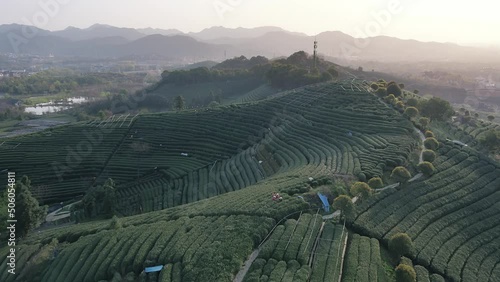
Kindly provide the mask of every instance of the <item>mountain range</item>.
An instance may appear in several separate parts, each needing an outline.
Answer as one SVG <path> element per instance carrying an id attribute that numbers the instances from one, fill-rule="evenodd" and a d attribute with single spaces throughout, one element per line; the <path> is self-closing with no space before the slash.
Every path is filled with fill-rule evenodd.
<path id="1" fill-rule="evenodd" d="M 364 60 L 383 61 L 435 61 L 482 62 L 500 62 L 500 49 L 462 46 L 450 43 L 424 42 L 413 40 L 406 40 L 385 36 L 381 36 L 363 39 L 353 37 L 339 31 L 328 31 L 312 36 L 301 33 L 287 31 L 279 27 L 237 28 L 211 27 L 196 33 L 187 33 L 174 29 L 167 30 L 150 28 L 138 29 L 117 27 L 99 24 L 83 29 L 71 27 L 58 31 L 50 31 L 23 25 L 11 24 L 9 25 L 0 25 L 0 53 L 15 53 L 41 55 L 68 56 L 95 58 L 143 57 L 162 58 L 174 61 L 220 60 L 242 55 L 249 56 L 262 55 L 270 58 L 289 55 L 300 50 L 312 53 L 313 41 L 318 40 L 318 52 L 322 55 L 346 61 Z"/>

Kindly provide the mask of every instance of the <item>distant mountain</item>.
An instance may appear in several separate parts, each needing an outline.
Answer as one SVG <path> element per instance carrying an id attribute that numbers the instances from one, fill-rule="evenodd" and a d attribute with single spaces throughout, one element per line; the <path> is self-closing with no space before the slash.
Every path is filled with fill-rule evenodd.
<path id="1" fill-rule="evenodd" d="M 217 59 L 222 59 L 224 46 L 217 46 L 201 42 L 198 41 L 190 37 L 182 35 L 167 36 L 159 35 L 149 35 L 133 42 L 128 43 L 122 46 L 117 46 L 115 50 L 113 50 L 113 54 L 122 56 L 131 55 L 141 56 L 152 55 L 160 56 L 165 58 L 178 59 L 195 59 L 199 61 Z"/>
<path id="2" fill-rule="evenodd" d="M 131 28 L 120 28 L 107 25 L 95 24 L 90 27 L 85 29 L 81 29 L 73 27 L 69 27 L 64 30 L 52 32 L 53 35 L 61 37 L 75 41 L 85 40 L 97 38 L 114 37 L 122 37 L 128 40 L 136 40 L 145 36 L 146 35 L 135 29 Z"/>
<path id="3" fill-rule="evenodd" d="M 200 40 L 207 41 L 224 38 L 240 39 L 245 38 L 254 38 L 259 37 L 271 32 L 285 32 L 293 34 L 299 36 L 306 36 L 305 34 L 299 33 L 294 33 L 286 31 L 282 28 L 269 26 L 264 27 L 250 28 L 227 28 L 219 26 L 220 27 L 213 27 L 205 29 L 200 32 L 196 33 L 191 32 L 186 34 Z"/>
<path id="4" fill-rule="evenodd" d="M 183 34 L 183 32 L 179 30 L 175 29 L 168 29 L 166 30 L 164 29 L 150 28 L 151 27 L 148 28 L 136 29 L 143 34 L 148 35 L 153 35 L 158 34 L 167 36 L 170 35 L 176 35 Z"/>
<path id="5" fill-rule="evenodd" d="M 311 54 L 313 50 L 313 42 L 317 39 L 319 54 L 335 58 L 343 62 L 360 60 L 391 61 L 443 61 L 474 62 L 478 61 L 485 62 L 500 62 L 500 50 L 461 46 L 456 44 L 449 43 L 423 42 L 412 40 L 404 40 L 392 37 L 382 36 L 364 39 L 356 38 L 338 31 L 323 32 L 315 36 L 301 36 L 279 30 L 278 32 L 270 32 L 256 38 L 231 39 L 223 38 L 209 41 L 214 44 L 230 44 L 243 54 L 254 55 L 263 55 L 269 57 L 287 56 L 301 49 Z"/>
<path id="6" fill-rule="evenodd" d="M 338 63 L 347 65 L 353 62 L 367 60 L 383 62 L 451 61 L 460 62 L 500 62 L 500 48 L 465 47 L 450 43 L 422 42 L 414 40 L 406 40 L 385 36 L 380 36 L 366 39 L 356 38 L 338 31 L 327 31 L 314 36 L 286 31 L 278 27 L 236 28 L 212 27 L 197 33 L 182 34 L 179 30 L 165 30 L 149 28 L 143 29 L 121 28 L 105 25 L 97 24 L 85 29 L 70 27 L 64 30 L 54 32 L 22 25 L 12 24 L 10 25 L 0 25 L 0 53 L 12 53 L 16 52 L 43 55 L 53 54 L 57 56 L 78 56 L 99 58 L 112 57 L 145 56 L 151 58 L 158 56 L 178 61 L 219 60 L 243 55 L 248 57 L 260 55 L 272 58 L 287 56 L 301 50 L 312 53 L 314 40 L 318 40 L 318 51 L 320 55 L 331 57 Z M 12 43 L 13 36 L 17 41 Z"/>
<path id="7" fill-rule="evenodd" d="M 2 34 L 13 33 L 23 37 L 30 37 L 33 35 L 39 36 L 40 35 L 49 35 L 52 33 L 49 31 L 45 30 L 32 26 L 23 25 L 15 24 L 6 24 L 4 25 L 0 25 L 0 34 Z"/>

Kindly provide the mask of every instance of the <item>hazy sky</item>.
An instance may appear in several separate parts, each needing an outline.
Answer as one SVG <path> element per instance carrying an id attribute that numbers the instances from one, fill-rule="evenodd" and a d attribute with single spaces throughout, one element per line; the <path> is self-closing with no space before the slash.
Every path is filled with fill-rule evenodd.
<path id="1" fill-rule="evenodd" d="M 338 30 L 360 38 L 365 36 L 358 31 L 372 28 L 372 34 L 394 36 L 406 39 L 410 38 L 425 41 L 454 42 L 465 44 L 500 44 L 499 30 L 500 26 L 500 2 L 492 0 L 459 1 L 443 0 L 221 0 L 0 0 L 0 24 L 11 23 L 32 24 L 44 29 L 57 30 L 72 26 L 84 28 L 96 23 L 106 24 L 123 27 L 139 27 L 176 28 L 184 32 L 201 30 L 207 27 L 216 26 L 234 27 L 279 26 L 288 30 L 302 32 L 312 35 L 329 30 Z M 374 24 L 374 14 L 386 14 L 391 13 L 390 19 L 383 17 L 379 24 Z M 42 3 L 56 4 L 56 8 L 44 9 Z M 399 8 L 387 9 L 392 2 L 399 3 Z"/>

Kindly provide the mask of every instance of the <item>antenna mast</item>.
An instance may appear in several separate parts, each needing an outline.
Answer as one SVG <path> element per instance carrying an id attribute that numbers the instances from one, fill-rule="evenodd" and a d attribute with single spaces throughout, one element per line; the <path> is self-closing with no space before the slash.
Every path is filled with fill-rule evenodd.
<path id="1" fill-rule="evenodd" d="M 313 70 L 316 70 L 317 66 L 316 67 L 317 61 L 317 43 L 318 43 L 316 39 L 316 36 L 315 38 L 314 44 L 313 61 Z"/>

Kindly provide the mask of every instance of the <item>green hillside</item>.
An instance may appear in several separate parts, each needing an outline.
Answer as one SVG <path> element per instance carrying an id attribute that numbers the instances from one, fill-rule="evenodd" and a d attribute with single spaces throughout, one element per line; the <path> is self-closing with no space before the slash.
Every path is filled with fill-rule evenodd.
<path id="1" fill-rule="evenodd" d="M 113 116 L 106 120 L 72 124 L 35 134 L 6 139 L 0 147 L 0 167 L 31 177 L 33 194 L 44 203 L 59 202 L 86 193 L 83 203 L 94 195 L 94 205 L 77 204 L 72 216 L 81 223 L 43 229 L 18 242 L 17 275 L 7 274 L 7 246 L 1 245 L 0 281 L 234 281 L 278 281 L 339 281 L 394 281 L 394 268 L 400 260 L 388 254 L 388 241 L 394 233 L 406 232 L 414 242 L 414 248 L 401 263 L 411 264 L 417 281 L 477 281 L 497 281 L 500 256 L 497 249 L 499 236 L 497 202 L 500 173 L 499 164 L 472 148 L 446 143 L 440 135 L 434 174 L 398 183 L 388 174 L 397 166 L 407 166 L 413 172 L 417 169 L 411 155 L 422 150 L 412 120 L 370 93 L 368 83 L 352 80 L 311 85 L 275 94 L 259 89 L 271 95 L 249 94 L 240 103 L 221 107 L 156 114 Z M 357 196 L 352 213 L 339 216 L 323 211 L 317 192 L 325 193 L 330 201 L 342 194 Z M 105 199 L 94 194 L 109 177 L 116 182 L 113 200 L 115 219 L 105 219 Z M 365 181 L 378 176 L 392 187 L 371 191 L 366 196 L 348 189 L 354 181 Z M 145 267 L 164 265 L 162 272 L 145 274 Z M 280 192 L 281 202 L 270 199 L 273 192 Z"/>

